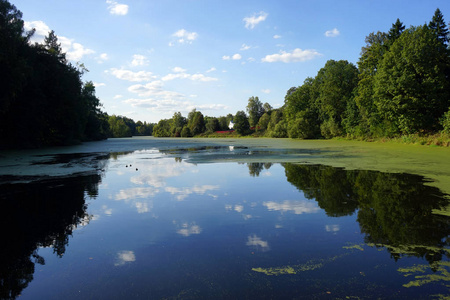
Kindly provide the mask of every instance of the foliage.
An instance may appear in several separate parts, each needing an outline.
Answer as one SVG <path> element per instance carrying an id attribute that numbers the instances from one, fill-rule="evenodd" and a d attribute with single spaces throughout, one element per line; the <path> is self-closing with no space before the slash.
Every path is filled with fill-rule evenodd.
<path id="1" fill-rule="evenodd" d="M 257 125 L 261 116 L 264 114 L 265 110 L 263 104 L 259 99 L 260 98 L 256 97 L 253 96 L 249 98 L 247 107 L 246 108 L 249 117 L 248 118 L 250 126 L 251 127 L 253 127 Z M 266 108 L 268 108 L 267 105 Z"/>
<path id="2" fill-rule="evenodd" d="M 387 125 L 384 129 L 385 135 L 414 133 L 422 130 L 429 131 L 434 131 L 438 129 L 436 121 L 442 116 L 442 112 L 449 106 L 449 87 L 448 80 L 445 75 L 445 65 L 441 64 L 441 54 L 439 43 L 428 26 L 421 26 L 408 29 L 397 39 L 383 58 L 378 71 L 374 78 L 374 84 L 375 104 L 382 120 Z"/>
<path id="3" fill-rule="evenodd" d="M 441 124 L 443 128 L 442 132 L 448 134 L 450 134 L 450 107 L 449 109 L 443 116 L 440 121 Z"/>
<path id="4" fill-rule="evenodd" d="M 234 128 L 238 134 L 245 135 L 249 133 L 250 127 L 249 121 L 244 111 L 238 111 L 235 116 L 234 119 Z"/>
<path id="5" fill-rule="evenodd" d="M 54 31 L 50 31 L 43 45 L 38 44 L 32 45 L 28 42 L 35 31 L 25 32 L 21 13 L 16 7 L 5 0 L 0 0 L 0 79 L 2 86 L 0 93 L 0 138 L 2 142 L 2 147 L 33 147 L 74 144 L 84 140 L 94 140 L 106 138 L 109 131 L 105 113 L 100 110 L 101 105 L 95 94 L 95 89 L 92 82 L 83 83 L 81 78 L 85 69 L 80 69 L 67 62 L 56 35 Z"/>

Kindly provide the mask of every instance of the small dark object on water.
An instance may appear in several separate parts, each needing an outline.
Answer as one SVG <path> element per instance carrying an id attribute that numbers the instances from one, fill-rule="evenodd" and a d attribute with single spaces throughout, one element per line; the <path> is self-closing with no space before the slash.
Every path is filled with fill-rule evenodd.
<path id="1" fill-rule="evenodd" d="M 138 168 L 136 168 L 136 171 L 138 171 Z"/>
<path id="2" fill-rule="evenodd" d="M 128 165 L 125 166 L 128 167 Z"/>

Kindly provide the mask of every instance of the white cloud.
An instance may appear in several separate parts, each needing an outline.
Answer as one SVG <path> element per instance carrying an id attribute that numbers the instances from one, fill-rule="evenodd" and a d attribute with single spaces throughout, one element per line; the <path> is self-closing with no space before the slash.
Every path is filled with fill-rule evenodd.
<path id="1" fill-rule="evenodd" d="M 66 59 L 73 61 L 80 61 L 84 55 L 88 55 L 96 52 L 85 47 L 79 43 L 75 43 L 74 40 L 63 36 L 57 36 L 59 44 L 61 44 L 62 52 L 66 53 Z M 24 26 L 25 30 L 31 30 L 35 27 L 36 31 L 30 42 L 44 44 L 44 39 L 48 34 L 52 30 L 42 21 L 32 21 L 30 22 L 24 22 Z"/>
<path id="2" fill-rule="evenodd" d="M 191 188 L 185 188 L 167 187 L 166 186 L 165 191 L 170 193 L 171 194 L 176 196 L 177 200 L 181 201 L 183 200 L 191 194 L 195 194 L 202 195 L 206 193 L 208 191 L 217 190 L 220 186 L 204 185 L 202 186 L 195 186 Z"/>
<path id="3" fill-rule="evenodd" d="M 123 97 L 123 95 L 115 95 L 113 99 L 119 99 Z"/>
<path id="4" fill-rule="evenodd" d="M 171 36 L 178 38 L 177 41 L 178 43 L 182 44 L 186 43 L 190 44 L 195 40 L 198 38 L 198 33 L 194 32 L 189 32 L 184 29 L 180 29 Z M 173 46 L 173 42 L 168 45 Z"/>
<path id="5" fill-rule="evenodd" d="M 214 67 L 213 67 L 209 69 L 205 72 L 208 73 L 218 70 Z"/>
<path id="6" fill-rule="evenodd" d="M 196 106 L 189 109 L 191 110 L 194 108 L 196 108 L 203 111 L 203 110 L 207 111 L 206 110 L 212 111 L 210 110 L 224 110 L 229 109 L 229 107 L 225 105 L 221 104 L 204 104 L 200 105 L 194 105 Z"/>
<path id="7" fill-rule="evenodd" d="M 327 225 L 325 226 L 325 230 L 328 232 L 336 232 L 340 230 L 340 225 L 334 224 L 336 225 Z"/>
<path id="8" fill-rule="evenodd" d="M 162 78 L 163 81 L 167 81 L 177 79 L 189 79 L 193 81 L 200 81 L 205 82 L 212 81 L 216 81 L 219 79 L 212 77 L 208 77 L 204 75 L 199 73 L 195 74 L 181 73 L 177 73 L 173 74 L 169 74 L 163 77 Z M 182 72 L 186 70 L 180 69 L 182 70 L 178 70 L 178 72 Z"/>
<path id="9" fill-rule="evenodd" d="M 243 57 L 239 54 L 234 54 L 232 57 L 233 60 L 239 60 Z"/>
<path id="10" fill-rule="evenodd" d="M 135 255 L 133 251 L 120 251 L 117 255 L 115 264 L 113 265 L 117 266 L 121 266 L 126 264 L 127 263 L 134 262 L 136 259 Z"/>
<path id="11" fill-rule="evenodd" d="M 252 246 L 260 248 L 264 251 L 266 251 L 270 249 L 269 245 L 267 241 L 264 241 L 259 237 L 255 235 L 251 236 L 248 236 L 248 240 L 246 244 L 248 246 Z"/>
<path id="12" fill-rule="evenodd" d="M 193 234 L 200 234 L 202 230 L 200 226 L 196 225 L 195 223 L 193 224 L 184 223 L 182 226 L 182 229 L 180 229 L 176 232 L 186 237 L 187 237 Z"/>
<path id="13" fill-rule="evenodd" d="M 109 58 L 109 57 L 107 53 L 101 53 L 103 54 L 99 54 L 101 55 L 97 57 L 97 62 L 100 64 L 110 59 Z"/>
<path id="14" fill-rule="evenodd" d="M 267 202 L 264 202 L 263 205 L 266 206 L 269 211 L 278 211 L 285 212 L 292 211 L 296 214 L 311 213 L 315 213 L 321 210 L 320 209 L 317 205 L 316 202 L 306 201 L 289 201 L 287 200 L 281 203 L 271 201 Z"/>
<path id="15" fill-rule="evenodd" d="M 262 92 L 268 94 L 272 91 L 269 89 L 263 89 Z"/>
<path id="16" fill-rule="evenodd" d="M 68 60 L 75 61 L 80 61 L 84 55 L 87 55 L 95 53 L 96 52 L 92 50 L 84 47 L 84 46 L 78 43 L 73 43 L 69 49 L 67 50 L 66 51 L 66 57 Z M 63 50 L 64 52 L 64 47 Z"/>
<path id="17" fill-rule="evenodd" d="M 278 35 L 274 35 L 273 38 L 275 39 L 279 39 L 283 36 Z"/>
<path id="18" fill-rule="evenodd" d="M 326 31 L 325 34 L 326 37 L 336 37 L 340 35 L 340 33 L 338 29 L 336 28 L 334 28 L 334 29 Z"/>
<path id="19" fill-rule="evenodd" d="M 257 14 L 252 15 L 254 16 L 249 17 L 245 17 L 243 20 L 245 23 L 245 27 L 248 29 L 252 29 L 258 24 L 263 21 L 265 21 L 268 15 L 268 14 L 262 11 Z"/>
<path id="20" fill-rule="evenodd" d="M 107 73 L 111 73 L 114 76 L 119 79 L 135 82 L 149 81 L 156 78 L 157 77 L 151 74 L 153 73 L 144 71 L 135 72 L 128 70 L 112 68 L 108 71 L 104 71 Z"/>
<path id="21" fill-rule="evenodd" d="M 133 54 L 133 59 L 131 63 L 132 66 L 141 66 L 148 65 L 148 61 L 146 56 L 135 54 L 134 56 Z"/>
<path id="22" fill-rule="evenodd" d="M 115 196 L 115 200 L 119 200 L 117 201 L 124 200 L 131 200 L 140 198 L 145 199 L 149 198 L 154 196 L 159 192 L 158 189 L 150 188 L 132 188 L 128 189 L 120 190 Z"/>
<path id="23" fill-rule="evenodd" d="M 235 211 L 240 213 L 241 212 L 245 209 L 244 208 L 242 205 L 235 205 L 234 208 Z"/>
<path id="24" fill-rule="evenodd" d="M 128 89 L 129 92 L 135 93 L 139 95 L 141 97 L 156 97 L 160 99 L 166 99 L 181 98 L 185 96 L 181 94 L 176 92 L 168 91 L 163 90 L 163 82 L 158 80 L 159 81 L 155 81 L 145 84 L 146 85 L 139 84 L 130 86 Z"/>
<path id="25" fill-rule="evenodd" d="M 94 82 L 94 85 L 97 89 L 97 87 L 106 86 L 106 84 L 104 83 L 100 83 Z"/>
<path id="26" fill-rule="evenodd" d="M 251 46 L 247 45 L 245 43 L 243 44 L 242 45 L 240 49 L 242 51 L 243 51 L 247 50 L 251 48 Z"/>
<path id="27" fill-rule="evenodd" d="M 43 43 L 44 41 L 44 37 L 48 35 L 48 33 L 52 30 L 42 21 L 30 21 L 32 22 L 25 21 L 24 24 L 24 29 L 28 31 L 32 30 L 33 28 L 36 30 L 31 40 L 32 42 Z"/>
<path id="28" fill-rule="evenodd" d="M 239 60 L 243 57 L 241 55 L 237 53 L 238 54 L 235 54 L 231 56 L 226 55 L 221 58 L 224 60 Z"/>
<path id="29" fill-rule="evenodd" d="M 124 4 L 121 4 L 113 0 L 106 0 L 106 2 L 108 5 L 108 9 L 110 13 L 110 14 L 117 15 L 126 15 L 128 12 L 128 5 Z"/>
<path id="30" fill-rule="evenodd" d="M 172 70 L 173 72 L 178 73 L 182 73 L 186 72 L 186 69 L 184 69 L 180 67 L 174 67 Z"/>
<path id="31" fill-rule="evenodd" d="M 280 53 L 278 54 L 274 54 L 265 56 L 262 60 L 264 62 L 282 62 L 286 63 L 297 62 L 302 62 L 306 61 L 311 60 L 319 56 L 321 56 L 321 54 L 315 50 L 311 49 L 301 50 L 303 49 L 297 48 L 290 52 L 280 51 Z"/>

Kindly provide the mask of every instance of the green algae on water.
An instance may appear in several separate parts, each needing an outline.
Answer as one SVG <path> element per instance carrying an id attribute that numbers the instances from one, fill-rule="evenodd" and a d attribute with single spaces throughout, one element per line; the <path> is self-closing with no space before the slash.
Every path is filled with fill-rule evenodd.
<path id="1" fill-rule="evenodd" d="M 326 259 L 310 260 L 303 264 L 294 265 L 290 266 L 275 267 L 269 268 L 252 268 L 252 271 L 263 273 L 270 276 L 275 275 L 275 276 L 282 275 L 291 275 L 296 274 L 302 272 L 315 270 L 323 267 L 326 263 L 331 262 L 345 255 L 346 254 L 342 255 L 336 256 Z"/>
<path id="2" fill-rule="evenodd" d="M 415 280 L 414 280 L 402 285 L 405 287 L 419 287 L 429 283 L 440 283 L 450 288 L 450 271 L 449 273 L 450 266 L 450 262 L 446 261 L 440 261 L 442 262 L 437 262 L 431 265 L 415 265 L 411 267 L 407 268 L 399 268 L 398 271 L 404 274 L 405 277 L 414 276 Z M 434 273 L 424 274 L 432 270 L 432 268 Z"/>

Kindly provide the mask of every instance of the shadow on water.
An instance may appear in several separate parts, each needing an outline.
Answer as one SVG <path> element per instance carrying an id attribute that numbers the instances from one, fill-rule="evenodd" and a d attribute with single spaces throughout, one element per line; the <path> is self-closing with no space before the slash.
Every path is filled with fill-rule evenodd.
<path id="1" fill-rule="evenodd" d="M 416 175 L 385 173 L 374 171 L 349 170 L 320 165 L 304 165 L 284 163 L 286 179 L 309 199 L 316 202 L 331 217 L 339 217 L 351 215 L 356 213 L 361 232 L 365 234 L 365 243 L 370 246 L 386 248 L 393 259 L 397 260 L 404 256 L 424 257 L 431 265 L 445 257 L 449 258 L 449 239 L 450 229 L 448 217 L 432 214 L 432 210 L 441 208 L 448 204 L 448 195 L 443 194 L 439 189 L 429 186 L 424 178 Z M 101 182 L 102 174 L 109 160 L 128 153 L 115 153 L 94 158 L 90 156 L 57 156 L 40 163 L 44 164 L 61 163 L 67 164 L 86 163 L 98 163 L 95 174 L 50 178 L 46 178 L 28 183 L 11 183 L 17 181 L 12 178 L 0 178 L 0 238 L 4 243 L 0 250 L 0 299 L 12 299 L 17 298 L 33 279 L 36 264 L 45 264 L 45 260 L 36 251 L 41 247 L 53 247 L 55 255 L 60 257 L 64 255 L 70 237 L 77 226 L 89 223 L 91 217 L 87 212 L 86 197 L 95 198 L 98 194 L 98 186 Z M 185 153 L 209 153 L 222 158 L 228 155 L 225 151 L 247 154 L 250 150 L 245 148 L 227 149 L 221 148 L 185 149 L 171 150 L 163 153 L 174 156 L 177 161 L 186 158 Z M 271 169 L 272 163 L 248 163 L 249 175 L 255 177 L 259 176 L 263 170 Z M 284 155 L 306 155 L 293 151 Z"/>

